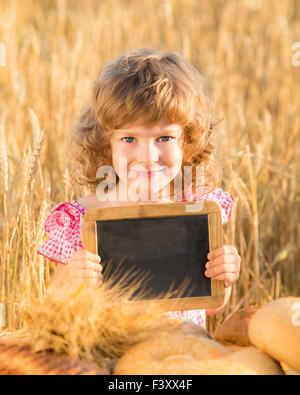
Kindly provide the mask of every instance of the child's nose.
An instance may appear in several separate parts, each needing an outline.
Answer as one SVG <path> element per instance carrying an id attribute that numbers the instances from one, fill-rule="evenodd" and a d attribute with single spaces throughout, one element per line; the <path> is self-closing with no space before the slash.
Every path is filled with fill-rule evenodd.
<path id="1" fill-rule="evenodd" d="M 154 142 L 146 142 L 140 146 L 138 154 L 138 159 L 140 163 L 144 163 L 145 165 L 148 163 L 152 163 L 158 161 L 160 154 L 159 149 L 157 146 L 156 147 Z"/>

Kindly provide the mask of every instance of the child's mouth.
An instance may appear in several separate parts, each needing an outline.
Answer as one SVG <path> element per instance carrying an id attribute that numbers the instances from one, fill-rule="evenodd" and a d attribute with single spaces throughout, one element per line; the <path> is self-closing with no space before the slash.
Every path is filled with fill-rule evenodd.
<path id="1" fill-rule="evenodd" d="M 136 174 L 141 177 L 147 178 L 151 178 L 163 173 L 165 170 L 166 172 L 167 167 L 165 167 L 163 168 L 158 170 L 146 171 L 139 171 L 137 168 L 136 170 L 132 169 L 129 170 L 129 176 L 131 176 L 134 174 Z"/>
<path id="2" fill-rule="evenodd" d="M 153 177 L 160 173 L 162 171 L 155 171 L 153 172 L 136 172 L 139 176 L 149 178 Z"/>

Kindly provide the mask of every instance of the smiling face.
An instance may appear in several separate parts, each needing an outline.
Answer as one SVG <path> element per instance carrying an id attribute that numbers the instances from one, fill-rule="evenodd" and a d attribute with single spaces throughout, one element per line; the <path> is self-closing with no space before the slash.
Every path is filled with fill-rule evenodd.
<path id="1" fill-rule="evenodd" d="M 169 120 L 165 119 L 152 128 L 146 128 L 137 123 L 127 128 L 116 130 L 111 140 L 112 159 L 114 168 L 119 178 L 118 191 L 121 185 L 127 189 L 129 198 L 136 185 L 138 180 L 139 191 L 137 191 L 144 201 L 151 200 L 151 196 L 158 193 L 162 196 L 166 187 L 176 176 L 180 172 L 182 161 L 183 131 L 181 125 L 169 123 Z"/>

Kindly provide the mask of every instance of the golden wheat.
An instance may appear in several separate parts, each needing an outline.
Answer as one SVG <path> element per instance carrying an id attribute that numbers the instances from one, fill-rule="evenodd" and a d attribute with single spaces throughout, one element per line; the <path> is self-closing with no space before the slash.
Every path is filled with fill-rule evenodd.
<path id="1" fill-rule="evenodd" d="M 3 194 L 6 195 L 8 191 L 8 162 L 7 157 L 6 144 L 4 140 L 4 136 L 0 130 L 0 175 L 2 182 L 2 184 Z"/>
<path id="2" fill-rule="evenodd" d="M 224 117 L 219 134 L 219 159 L 223 172 L 222 188 L 232 193 L 235 199 L 230 223 L 224 227 L 225 239 L 237 247 L 242 259 L 241 277 L 233 289 L 233 297 L 222 313 L 208 319 L 208 326 L 212 332 L 226 315 L 238 307 L 279 296 L 300 295 L 299 245 L 300 201 L 298 176 L 299 172 L 299 122 L 300 92 L 298 88 L 300 80 L 299 66 L 293 64 L 292 44 L 299 40 L 300 5 L 298 0 L 273 0 L 254 2 L 250 0 L 187 0 L 158 0 L 101 2 L 94 0 L 83 2 L 79 0 L 49 1 L 26 0 L 26 9 L 14 0 L 3 0 L 0 7 L 1 19 L 0 36 L 7 48 L 7 67 L 0 67 L 0 124 L 3 135 L 0 141 L 0 214 L 3 219 L 0 229 L 0 265 L 1 301 L 21 302 L 24 294 L 32 292 L 38 295 L 44 292 L 54 264 L 36 254 L 36 246 L 44 238 L 42 222 L 49 211 L 56 203 L 91 193 L 88 188 L 75 185 L 69 179 L 67 135 L 85 100 L 89 98 L 91 84 L 102 65 L 126 48 L 148 46 L 180 53 L 197 66 L 204 68 L 215 86 L 217 107 Z M 278 261 L 278 253 L 289 247 L 289 252 Z M 25 202 L 28 212 L 24 212 Z"/>
<path id="3" fill-rule="evenodd" d="M 25 309 L 26 333 L 32 342 L 34 351 L 52 351 L 58 354 L 68 354 L 87 361 L 94 361 L 103 366 L 107 359 L 117 359 L 136 343 L 149 338 L 150 334 L 170 327 L 170 318 L 163 314 L 163 311 L 154 300 L 146 309 L 141 306 L 136 306 L 133 301 L 143 295 L 143 291 L 139 291 L 132 300 L 132 295 L 141 285 L 141 280 L 132 281 L 130 289 L 123 289 L 118 285 L 112 285 L 114 280 L 112 279 L 101 287 L 97 289 L 87 288 L 83 285 L 76 292 L 64 288 L 49 292 L 42 298 L 31 297 L 27 299 Z M 166 293 L 166 298 L 170 297 L 172 293 Z"/>

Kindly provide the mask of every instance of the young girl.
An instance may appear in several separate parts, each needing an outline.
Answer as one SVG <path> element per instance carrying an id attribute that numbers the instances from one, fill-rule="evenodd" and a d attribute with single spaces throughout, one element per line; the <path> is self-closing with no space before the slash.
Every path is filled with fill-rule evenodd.
<path id="1" fill-rule="evenodd" d="M 82 226 L 84 213 L 89 209 L 112 206 L 165 203 L 184 201 L 213 200 L 220 206 L 223 224 L 227 223 L 230 217 L 233 200 L 232 195 L 216 187 L 218 174 L 213 158 L 215 126 L 217 122 L 212 95 L 205 78 L 198 72 L 196 68 L 179 55 L 171 52 L 163 53 L 153 49 L 144 48 L 126 51 L 106 65 L 99 74 L 94 82 L 91 99 L 71 131 L 71 153 L 82 174 L 74 179 L 81 185 L 89 185 L 93 193 L 71 202 L 64 202 L 56 205 L 46 220 L 45 230 L 51 238 L 39 247 L 38 252 L 51 260 L 63 264 L 57 266 L 52 281 L 51 287 L 69 286 L 78 287 L 84 282 L 89 285 L 96 286 L 101 284 L 101 257 L 83 249 L 82 240 Z M 207 310 L 206 314 L 213 314 L 222 309 L 229 299 L 232 284 L 238 279 L 241 259 L 235 247 L 224 245 L 208 254 L 205 275 L 210 278 L 223 281 L 226 288 L 225 304 L 219 309 Z M 205 310 L 190 310 L 167 313 L 180 316 L 192 320 L 201 326 L 205 326 Z M 196 165 L 204 169 L 204 182 L 199 185 L 196 172 L 192 171 L 188 180 L 184 178 L 184 167 L 196 168 Z M 103 191 L 103 175 L 97 172 L 104 167 L 113 170 L 114 177 L 109 177 L 105 180 L 109 190 Z M 138 179 L 138 196 L 135 187 L 137 181 L 134 176 Z M 181 176 L 182 183 L 177 184 Z M 199 194 L 200 185 L 203 191 Z"/>

